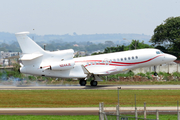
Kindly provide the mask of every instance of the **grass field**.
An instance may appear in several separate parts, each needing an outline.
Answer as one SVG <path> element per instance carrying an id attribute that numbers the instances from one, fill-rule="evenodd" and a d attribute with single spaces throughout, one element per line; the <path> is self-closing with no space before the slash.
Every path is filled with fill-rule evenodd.
<path id="1" fill-rule="evenodd" d="M 98 120 L 99 118 L 99 116 L 90 115 L 74 116 L 55 116 L 57 115 L 50 116 L 46 115 L 42 116 L 42 115 L 37 116 L 33 115 L 22 116 L 14 115 L 10 116 L 12 115 L 0 115 L 0 119 L 5 120 Z M 159 118 L 161 120 L 175 120 L 177 119 L 177 115 L 160 115 Z M 157 117 L 154 115 L 150 115 L 148 116 L 147 117 L 147 118 L 154 119 Z M 107 118 L 115 120 L 116 118 L 116 116 L 110 116 Z M 143 116 L 139 116 L 142 117 L 143 119 Z"/>
<path id="2" fill-rule="evenodd" d="M 58 107 L 98 107 L 99 103 L 100 102 L 104 102 L 105 106 L 106 107 L 113 106 L 117 105 L 117 90 L 1 90 L 0 93 L 0 107 L 3 108 L 33 107 L 51 107 L 49 108 Z M 134 97 L 136 93 L 137 106 L 143 106 L 144 102 L 146 102 L 147 106 L 175 106 L 177 105 L 177 101 L 180 101 L 180 90 L 120 90 L 119 94 L 120 98 L 120 105 L 123 106 L 134 106 Z"/>
<path id="3" fill-rule="evenodd" d="M 44 116 L 40 115 L 39 116 L 37 115 L 38 116 L 32 115 L 22 116 L 14 115 L 10 116 L 12 115 L 0 115 L 0 119 L 3 120 L 98 120 L 99 118 L 99 116 L 88 115 L 84 116 L 61 116 L 53 115 L 47 116 L 49 115 L 42 115 Z"/>

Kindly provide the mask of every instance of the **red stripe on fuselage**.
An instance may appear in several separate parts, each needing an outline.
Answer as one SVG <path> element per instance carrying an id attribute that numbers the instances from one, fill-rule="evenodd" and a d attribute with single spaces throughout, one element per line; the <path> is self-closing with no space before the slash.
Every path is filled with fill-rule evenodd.
<path id="1" fill-rule="evenodd" d="M 126 64 L 129 65 L 139 64 L 148 62 L 160 56 L 165 56 L 163 55 L 159 55 L 155 57 L 145 61 L 138 62 L 130 63 L 120 62 L 116 62 L 112 61 L 111 63 Z"/>
<path id="2" fill-rule="evenodd" d="M 108 61 L 109 63 L 109 65 L 114 66 L 129 66 L 139 64 L 148 62 L 160 56 L 165 56 L 163 54 L 161 55 L 159 55 L 150 59 L 144 61 L 131 63 L 123 62 L 117 62 L 111 61 L 113 62 Z M 82 62 L 101 62 L 105 60 L 84 60 L 82 61 L 75 61 L 75 63 Z M 96 65 L 106 65 L 106 61 L 105 63 L 96 63 Z M 86 65 L 84 66 L 86 67 L 92 65 L 90 64 Z M 94 66 L 94 63 L 93 64 Z M 114 63 L 116 64 L 113 64 Z"/>

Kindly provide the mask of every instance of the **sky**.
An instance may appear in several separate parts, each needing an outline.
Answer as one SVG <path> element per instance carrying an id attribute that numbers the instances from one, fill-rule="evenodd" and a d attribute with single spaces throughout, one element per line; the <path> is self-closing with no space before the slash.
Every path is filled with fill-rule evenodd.
<path id="1" fill-rule="evenodd" d="M 0 32 L 8 32 L 13 33 L 25 31 L 36 34 L 40 35 L 51 34 L 55 34 L 59 35 L 68 34 L 72 35 L 75 31 L 77 35 L 87 34 L 107 34 L 120 33 L 124 34 L 128 33 L 132 34 L 138 34 L 153 35 L 154 29 L 169 17 L 176 17 L 180 15 L 180 1 L 176 0 L 0 0 Z"/>

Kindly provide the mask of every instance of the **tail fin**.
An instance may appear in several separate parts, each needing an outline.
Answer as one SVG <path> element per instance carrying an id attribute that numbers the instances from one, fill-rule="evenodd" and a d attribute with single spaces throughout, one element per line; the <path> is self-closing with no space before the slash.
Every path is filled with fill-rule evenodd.
<path id="1" fill-rule="evenodd" d="M 40 52 L 41 54 L 44 50 L 30 38 L 26 35 L 30 33 L 28 32 L 20 32 L 15 34 L 19 44 L 22 51 L 22 53 L 27 53 L 25 54 Z"/>

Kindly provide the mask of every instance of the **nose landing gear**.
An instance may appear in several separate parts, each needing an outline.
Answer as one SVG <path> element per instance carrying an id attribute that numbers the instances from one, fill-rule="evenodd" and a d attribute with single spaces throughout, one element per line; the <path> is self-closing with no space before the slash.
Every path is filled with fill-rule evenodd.
<path id="1" fill-rule="evenodd" d="M 154 76 L 158 76 L 157 72 L 156 71 L 156 66 L 154 66 L 154 72 L 155 70 L 154 75 Z"/>

